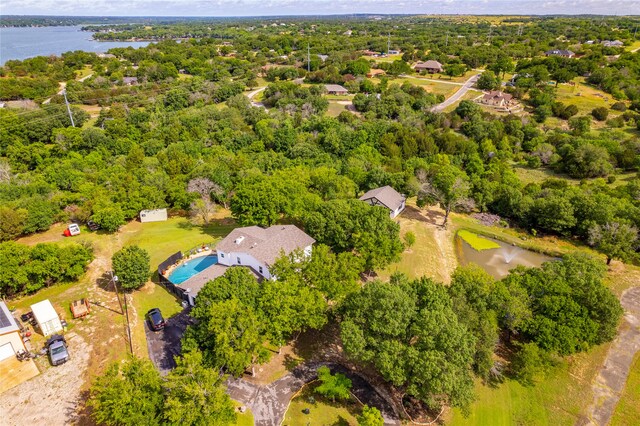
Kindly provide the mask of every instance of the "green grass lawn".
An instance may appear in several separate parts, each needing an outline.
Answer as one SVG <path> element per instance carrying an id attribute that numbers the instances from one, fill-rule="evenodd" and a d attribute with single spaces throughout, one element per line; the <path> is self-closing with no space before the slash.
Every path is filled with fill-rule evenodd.
<path id="1" fill-rule="evenodd" d="M 581 77 L 574 79 L 575 85 L 563 84 L 558 85 L 556 92 L 558 101 L 568 105 L 575 105 L 578 109 L 580 115 L 590 114 L 593 109 L 599 107 L 604 107 L 608 108 L 617 101 L 609 94 L 588 85 L 584 83 L 584 78 Z M 620 115 L 617 112 L 611 111 L 610 116 Z"/>
<path id="2" fill-rule="evenodd" d="M 633 42 L 630 46 L 626 46 L 625 49 L 625 51 L 632 51 L 638 49 L 640 49 L 640 40 Z"/>
<path id="3" fill-rule="evenodd" d="M 454 111 L 462 100 L 473 100 L 477 98 L 482 95 L 481 91 L 475 89 L 471 89 L 467 91 L 459 101 L 455 102 L 444 109 L 446 113 Z M 494 108 L 490 112 L 500 115 Z M 483 109 L 488 108 L 483 105 L 479 104 Z"/>
<path id="4" fill-rule="evenodd" d="M 570 357 L 552 370 L 547 377 L 531 387 L 526 387 L 515 381 L 508 380 L 494 388 L 477 382 L 476 387 L 476 401 L 472 404 L 470 417 L 465 418 L 459 410 L 455 409 L 446 423 L 454 426 L 467 425 L 495 426 L 508 425 L 574 425 L 583 415 L 584 410 L 592 401 L 591 381 L 596 375 L 606 355 L 609 345 L 601 345 L 588 352 Z"/>
<path id="5" fill-rule="evenodd" d="M 419 78 L 411 77 L 404 77 L 395 81 L 401 84 L 402 80 L 406 80 L 415 85 L 423 87 L 426 90 L 431 93 L 444 95 L 446 99 L 447 98 L 454 94 L 461 86 L 444 82 L 439 82 L 431 81 Z"/>
<path id="6" fill-rule="evenodd" d="M 81 70 L 77 70 L 75 71 L 76 77 L 76 79 L 80 79 L 84 77 L 85 77 L 93 72 L 92 67 L 91 65 L 85 65 Z"/>
<path id="7" fill-rule="evenodd" d="M 347 402 L 333 402 L 313 392 L 314 384 L 310 384 L 305 386 L 301 392 L 292 400 L 286 414 L 282 425 L 287 426 L 310 425 L 310 426 L 333 425 L 345 426 L 349 425 L 356 426 L 357 422 L 355 416 L 359 414 L 361 410 L 360 404 L 354 400 Z M 303 410 L 309 407 L 310 414 L 304 414 Z M 314 403 L 310 402 L 310 397 L 314 399 Z"/>
<path id="8" fill-rule="evenodd" d="M 545 180 L 551 178 L 562 179 L 573 185 L 578 185 L 582 181 L 579 179 L 573 178 L 563 173 L 559 173 L 547 168 L 538 168 L 534 169 L 518 164 L 514 164 L 513 169 L 517 176 L 525 185 L 529 183 L 541 183 Z M 608 186 L 615 187 L 626 184 L 637 176 L 637 173 L 633 172 L 628 172 L 624 173 L 615 174 L 616 180 Z M 586 181 L 593 181 L 599 178 L 591 178 Z"/>
<path id="9" fill-rule="evenodd" d="M 238 426 L 254 426 L 254 418 L 252 413 L 250 409 L 246 407 L 246 411 L 243 413 L 236 411 L 237 419 L 235 425 Z M 242 404 L 238 403 L 237 401 L 233 401 L 236 408 L 241 406 Z"/>
<path id="10" fill-rule="evenodd" d="M 460 229 L 457 234 L 460 238 L 466 242 L 474 249 L 478 251 L 500 248 L 499 244 L 493 241 L 478 235 L 466 230 Z"/>
<path id="11" fill-rule="evenodd" d="M 346 107 L 348 106 L 341 104 L 340 104 L 335 101 L 331 101 L 330 99 L 328 109 L 326 114 L 332 117 L 336 117 L 342 112 L 347 110 Z"/>
<path id="12" fill-rule="evenodd" d="M 640 351 L 635 356 L 626 385 L 623 391 L 620 399 L 610 423 L 611 426 L 625 426 L 637 423 L 640 418 Z"/>

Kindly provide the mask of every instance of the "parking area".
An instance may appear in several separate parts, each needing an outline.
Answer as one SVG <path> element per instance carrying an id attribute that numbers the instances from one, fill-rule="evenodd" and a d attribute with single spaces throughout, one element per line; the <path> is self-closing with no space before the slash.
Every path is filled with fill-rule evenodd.
<path id="1" fill-rule="evenodd" d="M 181 354 L 181 340 L 186 328 L 192 321 L 188 314 L 191 308 L 187 308 L 178 314 L 166 320 L 166 324 L 164 330 L 156 332 L 151 330 L 147 321 L 145 321 L 145 330 L 149 355 L 150 359 L 156 367 L 162 374 L 166 374 L 175 367 L 174 356 Z"/>

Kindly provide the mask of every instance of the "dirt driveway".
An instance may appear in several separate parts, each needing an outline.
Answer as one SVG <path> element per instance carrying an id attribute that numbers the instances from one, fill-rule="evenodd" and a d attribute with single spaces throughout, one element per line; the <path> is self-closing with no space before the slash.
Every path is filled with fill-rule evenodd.
<path id="1" fill-rule="evenodd" d="M 76 409 L 79 401 L 92 346 L 76 333 L 71 332 L 65 335 L 69 346 L 70 360 L 62 365 L 48 368 L 40 375 L 9 390 L 0 395 L 0 404 L 1 410 L 0 425 L 14 426 L 31 425 L 48 425 L 53 426 L 70 424 L 72 419 L 76 416 Z"/>

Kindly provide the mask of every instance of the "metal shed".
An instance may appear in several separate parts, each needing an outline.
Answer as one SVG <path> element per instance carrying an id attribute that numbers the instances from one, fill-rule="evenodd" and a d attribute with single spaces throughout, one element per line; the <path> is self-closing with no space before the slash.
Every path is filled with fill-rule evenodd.
<path id="1" fill-rule="evenodd" d="M 140 221 L 143 223 L 149 222 L 166 221 L 168 217 L 167 214 L 167 209 L 155 209 L 151 210 L 142 210 L 140 213 Z"/>
<path id="2" fill-rule="evenodd" d="M 45 300 L 30 306 L 34 316 L 34 317 L 43 335 L 46 336 L 62 331 L 63 329 L 59 316 L 49 300 Z"/>

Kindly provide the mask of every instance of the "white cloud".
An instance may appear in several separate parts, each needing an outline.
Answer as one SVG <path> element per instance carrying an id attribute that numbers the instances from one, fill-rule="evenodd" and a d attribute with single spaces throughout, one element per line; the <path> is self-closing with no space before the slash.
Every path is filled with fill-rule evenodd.
<path id="1" fill-rule="evenodd" d="M 489 0 L 442 0 L 438 1 L 410 0 L 397 1 L 387 0 L 219 0 L 210 1 L 204 0 L 2 0 L 1 13 L 5 15 L 25 14 L 91 16 L 238 16 L 332 14 L 343 13 L 394 13 L 417 14 L 441 13 L 510 14 L 640 14 L 640 0 L 587 0 L 579 1 Z"/>

